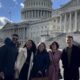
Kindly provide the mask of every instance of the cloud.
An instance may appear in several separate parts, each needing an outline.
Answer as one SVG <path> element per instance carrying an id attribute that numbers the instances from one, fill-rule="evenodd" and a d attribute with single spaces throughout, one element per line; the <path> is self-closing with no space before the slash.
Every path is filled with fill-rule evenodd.
<path id="1" fill-rule="evenodd" d="M 2 3 L 0 1 L 0 8 L 2 8 Z"/>
<path id="2" fill-rule="evenodd" d="M 23 8 L 24 8 L 24 4 L 22 3 L 19 5 Z"/>
<path id="3" fill-rule="evenodd" d="M 8 19 L 9 18 L 4 17 L 0 17 L 0 29 L 3 28 L 4 25 L 8 22 L 13 22 Z"/>
<path id="4" fill-rule="evenodd" d="M 13 0 L 14 3 L 17 4 L 18 4 L 17 0 Z"/>

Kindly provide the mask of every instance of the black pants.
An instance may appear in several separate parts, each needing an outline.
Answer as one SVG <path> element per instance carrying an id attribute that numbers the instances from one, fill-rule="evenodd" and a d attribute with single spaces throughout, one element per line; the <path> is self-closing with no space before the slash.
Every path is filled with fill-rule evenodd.
<path id="1" fill-rule="evenodd" d="M 64 69 L 64 80 L 79 80 L 79 70 L 77 69 Z"/>
<path id="2" fill-rule="evenodd" d="M 28 73 L 29 65 L 30 64 L 25 64 L 27 63 L 24 64 L 19 76 L 19 80 L 27 80 Z"/>
<path id="3" fill-rule="evenodd" d="M 9 76 L 5 76 L 5 79 L 3 80 L 15 80 L 14 77 L 15 76 L 10 75 Z"/>

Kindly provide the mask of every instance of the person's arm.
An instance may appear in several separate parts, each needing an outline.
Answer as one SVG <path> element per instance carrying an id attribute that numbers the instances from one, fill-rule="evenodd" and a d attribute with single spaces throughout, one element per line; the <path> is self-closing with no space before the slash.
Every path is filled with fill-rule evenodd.
<path id="1" fill-rule="evenodd" d="M 5 69 L 7 60 L 8 54 L 8 49 L 5 45 L 1 47 L 0 50 L 0 76 L 3 80 L 5 77 Z"/>
<path id="2" fill-rule="evenodd" d="M 0 80 L 4 80 L 5 78 L 4 73 L 2 72 L 0 72 Z"/>
<path id="3" fill-rule="evenodd" d="M 80 66 L 80 45 L 78 48 L 78 56 L 79 68 Z"/>
<path id="4" fill-rule="evenodd" d="M 65 50 L 64 48 L 61 55 L 62 66 L 64 69 L 64 56 Z"/>

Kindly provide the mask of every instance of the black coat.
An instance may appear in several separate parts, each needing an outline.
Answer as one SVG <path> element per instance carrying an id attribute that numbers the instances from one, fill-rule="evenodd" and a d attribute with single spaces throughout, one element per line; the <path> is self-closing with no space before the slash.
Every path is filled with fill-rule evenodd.
<path id="1" fill-rule="evenodd" d="M 71 57 L 70 64 L 70 68 L 73 69 L 79 68 L 80 64 L 80 50 L 77 46 L 73 45 L 72 48 Z M 63 68 L 66 69 L 69 67 L 68 62 L 67 47 L 66 46 L 65 50 L 64 48 L 62 54 L 61 60 L 62 59 Z"/>
<path id="2" fill-rule="evenodd" d="M 15 62 L 17 58 L 18 52 L 18 50 L 13 42 L 8 38 L 5 40 L 5 45 L 0 48 L 0 71 L 4 72 L 5 77 L 6 76 L 9 76 L 14 74 L 14 68 Z"/>
<path id="3" fill-rule="evenodd" d="M 46 76 L 46 72 L 44 71 L 48 71 L 50 61 L 49 57 L 49 53 L 48 55 L 47 51 L 43 51 L 42 53 L 37 53 L 37 54 L 34 58 L 33 65 L 34 63 L 31 73 L 31 77 L 35 77 Z M 41 75 L 37 72 L 40 71 L 43 73 Z"/>

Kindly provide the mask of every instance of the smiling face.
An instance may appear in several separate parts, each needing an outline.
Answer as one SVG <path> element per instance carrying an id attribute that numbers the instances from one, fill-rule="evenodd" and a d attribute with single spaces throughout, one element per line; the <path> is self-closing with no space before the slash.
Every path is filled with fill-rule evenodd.
<path id="1" fill-rule="evenodd" d="M 38 47 L 38 48 L 40 52 L 44 51 L 46 47 L 45 48 L 45 44 L 41 43 Z"/>
<path id="2" fill-rule="evenodd" d="M 54 41 L 50 46 L 50 48 L 53 52 L 57 50 L 58 50 L 59 46 L 58 42 Z"/>
<path id="3" fill-rule="evenodd" d="M 33 48 L 32 47 L 32 42 L 30 40 L 26 42 L 26 47 L 29 49 Z"/>
<path id="4" fill-rule="evenodd" d="M 16 44 L 18 41 L 18 36 L 13 35 L 12 38 L 13 43 Z"/>
<path id="5" fill-rule="evenodd" d="M 71 47 L 73 43 L 73 37 L 72 36 L 68 36 L 67 38 L 66 36 L 66 42 L 68 47 Z"/>
<path id="6" fill-rule="evenodd" d="M 52 45 L 52 50 L 57 50 L 57 47 L 55 43 Z"/>

